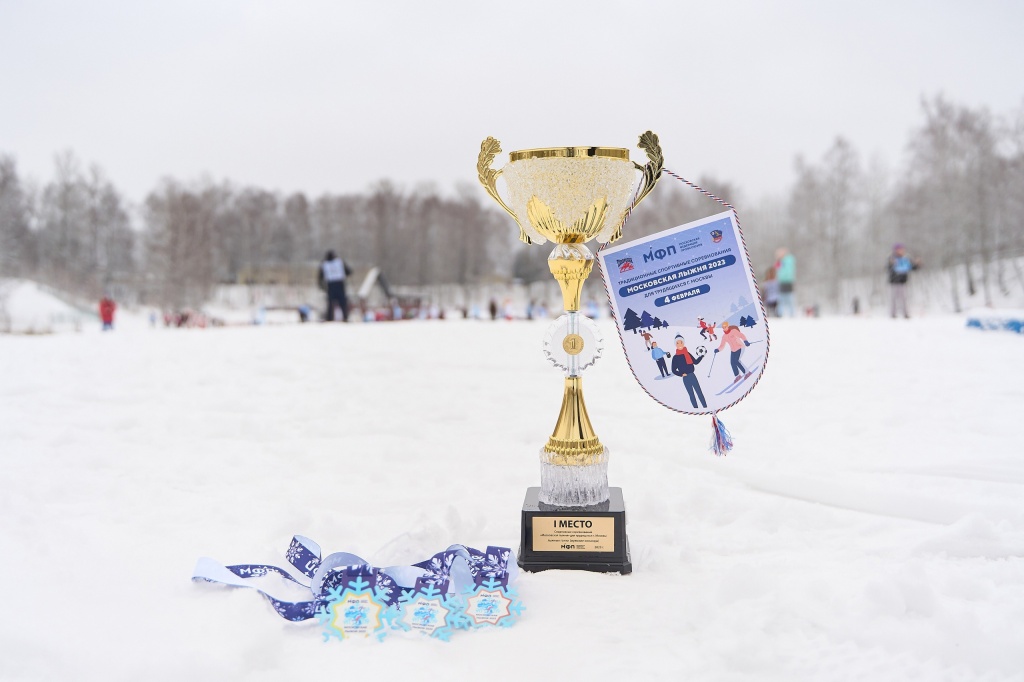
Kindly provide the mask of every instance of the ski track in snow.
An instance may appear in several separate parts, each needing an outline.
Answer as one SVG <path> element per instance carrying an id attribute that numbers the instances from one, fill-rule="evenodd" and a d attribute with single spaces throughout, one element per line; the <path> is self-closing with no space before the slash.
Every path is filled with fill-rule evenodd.
<path id="1" fill-rule="evenodd" d="M 1024 392 L 1023 340 L 1012 334 L 966 330 L 961 318 L 773 320 L 771 363 L 756 391 L 722 415 L 737 443 L 728 458 L 709 455 L 711 419 L 673 414 L 644 395 L 629 372 L 610 323 L 604 319 L 605 357 L 585 374 L 588 409 L 601 439 L 611 448 L 610 482 L 625 491 L 634 573 L 626 577 L 561 571 L 522 575 L 517 586 L 528 611 L 511 630 L 457 633 L 450 643 L 412 639 L 322 644 L 317 625 L 285 623 L 256 592 L 190 582 L 195 559 L 206 554 L 224 563 L 285 563 L 283 553 L 292 534 L 309 535 L 328 552 L 348 550 L 381 565 L 421 560 L 453 543 L 518 546 L 520 508 L 526 487 L 539 482 L 537 454 L 558 414 L 562 378 L 541 357 L 544 323 L 462 321 L 164 331 L 122 314 L 116 333 L 84 332 L 33 338 L 0 336 L 0 586 L 0 680 L 221 679 L 281 680 L 336 674 L 386 680 L 443 672 L 446 677 L 680 680 L 1022 680 L 1024 604 L 1024 458 L 1020 429 Z"/>

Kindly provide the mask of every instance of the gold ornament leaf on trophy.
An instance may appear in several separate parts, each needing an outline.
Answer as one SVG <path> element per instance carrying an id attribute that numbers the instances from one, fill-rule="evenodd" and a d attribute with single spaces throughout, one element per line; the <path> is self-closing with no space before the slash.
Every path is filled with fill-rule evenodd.
<path id="1" fill-rule="evenodd" d="M 589 207 L 585 213 L 568 228 L 559 220 L 555 217 L 553 211 L 536 196 L 532 196 L 527 205 L 527 216 L 534 229 L 546 238 L 558 244 L 569 244 L 586 242 L 599 232 L 605 223 L 607 208 L 607 201 L 605 197 L 600 197 Z"/>
<path id="2" fill-rule="evenodd" d="M 636 164 L 637 168 L 643 171 L 643 185 L 633 205 L 634 208 L 652 191 L 661 176 L 664 164 L 663 154 L 658 136 L 651 131 L 647 131 L 640 136 L 638 146 L 646 153 L 649 162 L 643 166 Z"/>
<path id="3" fill-rule="evenodd" d="M 573 223 L 573 232 L 577 235 L 581 235 L 580 239 L 567 240 L 566 243 L 574 243 L 578 241 L 584 242 L 600 232 L 606 221 L 607 203 L 606 197 L 599 197 L 590 208 L 585 215 Z"/>
<path id="4" fill-rule="evenodd" d="M 630 208 L 635 208 L 653 189 L 661 175 L 664 163 L 663 155 L 658 136 L 651 131 L 647 131 L 639 137 L 638 147 L 645 151 L 649 162 L 643 166 L 634 161 L 634 166 L 643 173 L 642 182 L 635 200 Z M 613 243 L 622 237 L 622 219 L 619 224 L 607 243 Z"/>
<path id="5" fill-rule="evenodd" d="M 501 153 L 500 141 L 492 137 L 487 137 L 481 144 L 477 167 L 479 180 L 489 195 L 515 220 L 520 231 L 519 239 L 527 245 L 534 243 L 521 225 L 518 217 L 499 195 L 496 186 L 497 179 L 503 171 L 490 168 L 497 154 Z"/>
<path id="6" fill-rule="evenodd" d="M 542 201 L 537 196 L 533 196 L 528 203 L 527 208 L 527 216 L 530 222 L 537 231 L 551 241 L 557 241 L 557 236 L 562 230 L 562 224 L 554 215 L 552 210 Z"/>

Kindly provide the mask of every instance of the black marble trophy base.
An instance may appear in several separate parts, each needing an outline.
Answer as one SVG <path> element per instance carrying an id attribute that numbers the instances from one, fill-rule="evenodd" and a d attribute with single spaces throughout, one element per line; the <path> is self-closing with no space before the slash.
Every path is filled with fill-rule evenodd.
<path id="1" fill-rule="evenodd" d="M 518 565 L 526 571 L 535 572 L 551 569 L 569 569 L 628 574 L 632 570 L 626 533 L 625 509 L 621 488 L 609 488 L 609 500 L 601 504 L 585 507 L 560 507 L 540 503 L 538 499 L 539 487 L 530 487 L 527 491 L 522 511 L 521 542 L 518 557 Z"/>

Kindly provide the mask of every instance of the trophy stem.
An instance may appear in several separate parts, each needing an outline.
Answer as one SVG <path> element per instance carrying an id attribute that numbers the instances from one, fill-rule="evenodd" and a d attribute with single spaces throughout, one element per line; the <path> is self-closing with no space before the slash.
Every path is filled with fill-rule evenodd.
<path id="1" fill-rule="evenodd" d="M 540 454 L 541 462 L 541 486 L 539 496 L 540 501 L 549 504 L 563 506 L 586 506 L 601 503 L 608 499 L 608 481 L 607 477 L 608 455 L 607 448 L 601 444 L 591 424 L 584 402 L 580 376 L 570 376 L 565 379 L 565 386 L 561 410 L 554 431 Z"/>
<path id="2" fill-rule="evenodd" d="M 579 362 L 579 353 L 582 352 L 583 344 L 581 336 L 577 344 L 575 337 L 579 336 L 579 317 L 580 313 L 577 311 L 571 311 L 567 313 L 567 337 L 570 341 L 571 348 L 565 348 L 567 342 L 563 340 L 563 348 L 567 353 L 567 373 L 569 377 L 576 377 L 580 375 Z"/>
<path id="3" fill-rule="evenodd" d="M 607 465 L 609 460 L 607 450 L 597 437 L 589 418 L 583 396 L 578 354 L 583 350 L 583 340 L 579 333 L 579 320 L 582 288 L 594 265 L 594 256 L 583 243 L 561 243 L 556 245 L 548 260 L 549 268 L 561 288 L 564 306 L 568 319 L 568 333 L 563 341 L 563 348 L 568 355 L 568 369 L 559 416 L 551 436 L 541 452 L 541 486 L 538 499 L 545 504 L 568 506 L 586 506 L 601 503 L 608 499 Z"/>
<path id="4" fill-rule="evenodd" d="M 566 377 L 561 408 L 554 430 L 544 450 L 552 455 L 552 460 L 565 465 L 587 465 L 604 450 L 591 424 L 584 401 L 580 376 L 576 376 Z"/>
<path id="5" fill-rule="evenodd" d="M 548 260 L 549 269 L 559 285 L 562 293 L 564 310 L 568 312 L 580 311 L 582 288 L 594 265 L 594 256 L 584 244 L 558 244 L 552 252 Z"/>

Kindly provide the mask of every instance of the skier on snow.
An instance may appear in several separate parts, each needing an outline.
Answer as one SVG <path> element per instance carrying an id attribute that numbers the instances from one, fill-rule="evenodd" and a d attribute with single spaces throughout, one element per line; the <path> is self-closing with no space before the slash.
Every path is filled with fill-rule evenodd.
<path id="1" fill-rule="evenodd" d="M 337 257 L 333 250 L 329 250 L 322 261 L 319 272 L 319 285 L 326 292 L 327 300 L 327 308 L 325 316 L 325 321 L 333 321 L 336 306 L 341 309 L 342 321 L 347 322 L 349 313 L 345 285 L 346 276 L 352 272 L 341 258 Z"/>
<path id="2" fill-rule="evenodd" d="M 740 361 L 740 355 L 743 347 L 751 345 L 737 326 L 730 326 L 728 322 L 723 322 L 723 337 L 719 347 L 713 351 L 717 354 L 727 343 L 731 350 L 731 367 L 734 374 L 734 383 L 751 375 Z"/>
<path id="3" fill-rule="evenodd" d="M 891 317 L 896 318 L 899 311 L 905 318 L 909 318 L 907 307 L 905 288 L 911 271 L 918 269 L 920 263 L 916 260 L 906 255 L 904 245 L 898 243 L 893 246 L 893 251 L 888 260 L 889 281 L 891 286 Z"/>

